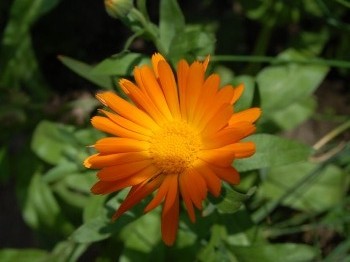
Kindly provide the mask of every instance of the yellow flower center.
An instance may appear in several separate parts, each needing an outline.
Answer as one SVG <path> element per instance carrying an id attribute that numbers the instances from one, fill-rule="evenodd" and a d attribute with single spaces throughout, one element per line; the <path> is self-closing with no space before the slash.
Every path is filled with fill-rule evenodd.
<path id="1" fill-rule="evenodd" d="M 180 174 L 192 165 L 197 158 L 197 154 L 201 148 L 201 140 L 198 134 L 191 126 L 184 122 L 175 121 L 167 124 L 157 131 L 151 139 L 149 151 L 155 165 L 165 174 Z"/>

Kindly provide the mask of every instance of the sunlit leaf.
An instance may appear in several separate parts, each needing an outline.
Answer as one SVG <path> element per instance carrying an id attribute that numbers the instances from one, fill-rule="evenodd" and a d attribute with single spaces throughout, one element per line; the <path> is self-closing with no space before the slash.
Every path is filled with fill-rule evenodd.
<path id="1" fill-rule="evenodd" d="M 260 188 L 260 193 L 264 196 L 270 199 L 278 199 L 292 188 L 301 181 L 305 181 L 301 185 L 291 192 L 287 198 L 283 200 L 282 204 L 294 208 L 310 212 L 320 212 L 334 206 L 342 200 L 347 189 L 348 184 L 347 175 L 339 168 L 333 165 L 329 165 L 323 170 L 315 174 L 311 173 L 317 168 L 317 164 L 306 162 L 302 162 L 279 167 L 275 167 L 269 170 L 267 174 L 266 180 L 264 180 Z"/>
<path id="2" fill-rule="evenodd" d="M 329 68 L 323 65 L 309 64 L 299 64 L 293 63 L 293 60 L 308 60 L 305 57 L 293 50 L 289 50 L 279 55 L 281 56 L 278 57 L 287 61 L 285 62 L 292 61 L 284 65 L 273 65 L 265 68 L 259 72 L 256 79 L 259 88 L 264 114 L 267 117 L 276 110 L 280 110 L 311 95 L 320 84 L 326 75 Z"/>
<path id="3" fill-rule="evenodd" d="M 306 160 L 309 156 L 311 152 L 311 148 L 307 146 L 291 140 L 271 135 L 265 134 L 256 134 L 258 135 L 253 135 L 246 139 L 248 141 L 253 141 L 256 145 L 256 153 L 252 157 L 244 159 L 239 159 L 234 161 L 234 167 L 241 172 L 246 171 L 257 169 L 283 165 Z"/>
<path id="4" fill-rule="evenodd" d="M 272 113 L 271 114 L 271 119 L 281 128 L 287 130 L 293 129 L 306 120 L 311 117 L 314 112 L 316 108 L 316 100 L 312 97 L 306 97 L 298 102 L 292 104 L 288 106 L 284 109 L 278 110 Z"/>

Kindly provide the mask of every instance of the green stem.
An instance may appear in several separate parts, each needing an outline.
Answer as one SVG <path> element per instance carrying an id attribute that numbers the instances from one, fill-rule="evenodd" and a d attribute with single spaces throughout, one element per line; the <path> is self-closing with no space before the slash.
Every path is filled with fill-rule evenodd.
<path id="1" fill-rule="evenodd" d="M 341 60 L 330 60 L 314 58 L 307 59 L 296 59 L 288 60 L 274 57 L 264 56 L 253 56 L 231 55 L 216 55 L 212 57 L 211 56 L 211 60 L 215 62 L 249 62 L 249 63 L 253 62 L 258 63 L 267 63 L 286 64 L 290 63 L 307 64 L 326 65 L 326 66 L 342 68 L 350 68 L 350 62 Z"/>
<path id="2" fill-rule="evenodd" d="M 148 33 L 159 52 L 164 54 L 165 53 L 165 49 L 164 48 L 159 40 L 157 29 L 157 27 L 149 21 L 147 21 L 147 20 L 141 12 L 135 8 L 134 8 L 129 12 L 138 20 L 136 21 L 140 22 L 145 32 Z"/>
<path id="3" fill-rule="evenodd" d="M 345 131 L 350 128 L 350 120 L 348 120 L 348 121 L 337 127 L 328 133 L 323 137 L 315 144 L 314 143 L 313 149 L 318 150 L 324 146 L 326 144 Z"/>

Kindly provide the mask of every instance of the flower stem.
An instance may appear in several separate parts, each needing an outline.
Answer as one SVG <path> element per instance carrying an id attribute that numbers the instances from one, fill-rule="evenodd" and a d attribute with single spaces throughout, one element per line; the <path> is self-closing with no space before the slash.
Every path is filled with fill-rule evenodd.
<path id="1" fill-rule="evenodd" d="M 350 62 L 341 60 L 333 60 L 319 59 L 313 58 L 305 60 L 306 59 L 296 59 L 288 60 L 274 57 L 266 56 L 254 56 L 234 55 L 216 55 L 211 57 L 211 60 L 215 62 L 248 62 L 248 63 L 252 62 L 259 63 L 263 62 L 266 63 L 285 64 L 292 63 L 305 64 L 309 64 L 324 65 L 332 67 L 345 68 L 350 68 Z"/>

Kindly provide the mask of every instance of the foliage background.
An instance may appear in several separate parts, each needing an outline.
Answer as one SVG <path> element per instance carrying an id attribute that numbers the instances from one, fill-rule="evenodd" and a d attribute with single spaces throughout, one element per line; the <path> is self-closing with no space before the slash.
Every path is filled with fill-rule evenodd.
<path id="1" fill-rule="evenodd" d="M 229 1 L 179 1 L 179 7 L 175 0 L 147 1 L 136 1 L 142 18 L 129 15 L 122 20 L 114 20 L 105 13 L 103 1 L 35 0 L 2 0 L 0 4 L 0 118 L 1 122 L 0 143 L 0 202 L 1 206 L 0 227 L 0 261 L 137 261 L 142 260 L 197 261 L 350 261 L 349 134 L 350 96 L 349 87 L 350 25 L 348 20 L 350 4 L 343 0 L 279 1 L 275 0 Z M 258 124 L 259 132 L 251 138 L 257 143 L 258 152 L 254 157 L 234 164 L 242 174 L 242 184 L 235 188 L 226 187 L 220 199 L 209 198 L 201 219 L 193 226 L 184 215 L 181 219 L 178 241 L 174 247 L 168 248 L 159 239 L 159 210 L 139 218 L 143 208 L 137 207 L 114 224 L 109 224 L 109 218 L 125 192 L 108 197 L 90 195 L 89 189 L 95 180 L 94 173 L 83 168 L 81 162 L 90 152 L 84 147 L 103 135 L 90 128 L 89 119 L 98 106 L 92 95 L 99 89 L 114 89 L 119 92 L 116 82 L 119 77 L 129 77 L 134 65 L 145 61 L 158 49 L 174 63 L 182 56 L 190 60 L 212 54 L 210 71 L 220 73 L 223 84 L 245 82 L 246 92 L 237 106 L 238 111 L 256 104 L 261 106 L 264 113 Z M 126 48 L 132 52 L 121 53 Z"/>

